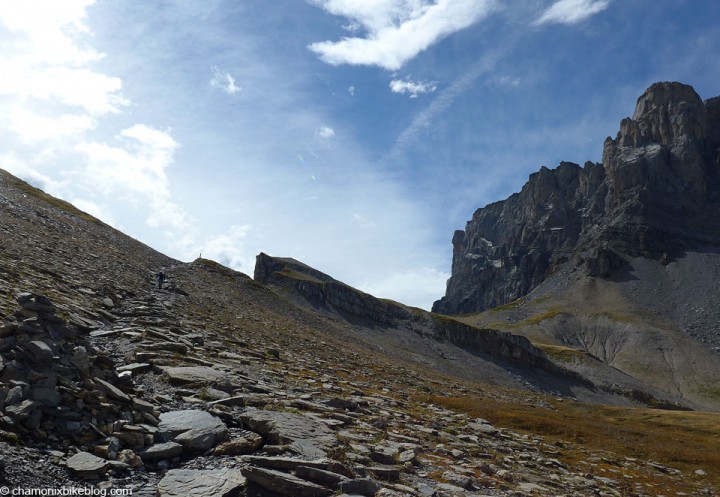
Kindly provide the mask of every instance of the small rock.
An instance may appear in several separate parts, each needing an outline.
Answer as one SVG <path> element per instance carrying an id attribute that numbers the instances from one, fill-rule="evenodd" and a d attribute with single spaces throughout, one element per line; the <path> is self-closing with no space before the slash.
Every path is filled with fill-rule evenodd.
<path id="1" fill-rule="evenodd" d="M 23 345 L 23 351 L 28 354 L 31 361 L 35 363 L 47 366 L 50 365 L 53 359 L 53 351 L 47 343 L 39 340 L 35 340 Z"/>
<path id="2" fill-rule="evenodd" d="M 143 461 L 133 450 L 129 449 L 125 449 L 119 452 L 117 457 L 117 461 L 124 463 L 128 465 L 132 468 L 138 468 L 143 466 Z"/>
<path id="3" fill-rule="evenodd" d="M 166 459 L 170 459 L 181 455 L 183 451 L 183 447 L 180 443 L 170 442 L 155 444 L 139 454 L 143 461 L 152 461 Z"/>
<path id="4" fill-rule="evenodd" d="M 93 378 L 93 381 L 101 387 L 109 397 L 118 400 L 125 402 L 130 403 L 132 402 L 129 396 L 119 389 L 113 385 L 101 379 L 97 378 Z"/>
<path id="5" fill-rule="evenodd" d="M 23 389 L 20 385 L 11 388 L 8 392 L 5 401 L 5 406 L 11 406 L 19 403 L 25 399 Z"/>
<path id="6" fill-rule="evenodd" d="M 373 497 L 383 486 L 378 482 L 369 478 L 362 478 L 360 479 L 353 479 L 342 482 L 339 486 L 340 490 L 349 494 L 356 494 L 368 497 Z"/>
<path id="7" fill-rule="evenodd" d="M 243 431 L 241 434 L 230 440 L 220 444 L 214 449 L 213 454 L 217 456 L 232 455 L 240 455 L 251 454 L 260 448 L 263 444 L 263 440 L 261 436 L 251 431 Z"/>
<path id="8" fill-rule="evenodd" d="M 38 405 L 38 403 L 34 401 L 30 400 L 24 400 L 18 404 L 10 406 L 5 408 L 5 412 L 8 416 L 14 420 L 23 420 L 29 417 Z"/>

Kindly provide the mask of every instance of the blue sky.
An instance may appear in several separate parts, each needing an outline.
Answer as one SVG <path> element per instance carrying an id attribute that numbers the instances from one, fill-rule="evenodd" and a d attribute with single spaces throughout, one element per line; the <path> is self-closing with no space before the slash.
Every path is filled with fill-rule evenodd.
<path id="1" fill-rule="evenodd" d="M 632 114 L 637 97 L 654 81 L 675 80 L 693 85 L 703 99 L 720 94 L 720 4 L 714 0 L 222 0 L 193 1 L 28 0 L 0 4 L 0 166 L 169 255 L 188 262 L 201 254 L 251 275 L 258 252 L 296 258 L 370 293 L 426 308 L 443 295 L 450 269 L 452 233 L 463 227 L 476 208 L 513 194 L 541 166 L 555 167 L 560 161 L 600 161 L 603 139 L 616 133 L 621 119 Z"/>

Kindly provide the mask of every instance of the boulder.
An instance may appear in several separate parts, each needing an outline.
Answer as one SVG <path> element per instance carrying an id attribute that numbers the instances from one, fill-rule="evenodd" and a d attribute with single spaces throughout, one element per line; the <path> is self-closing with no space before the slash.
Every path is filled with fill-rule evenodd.
<path id="1" fill-rule="evenodd" d="M 171 411 L 160 415 L 159 431 L 168 433 L 173 440 L 183 446 L 186 450 L 195 451 L 204 451 L 227 439 L 229 434 L 227 427 L 220 419 L 204 411 L 196 410 L 183 410 L 179 411 Z"/>
<path id="2" fill-rule="evenodd" d="M 291 450 L 302 458 L 307 459 L 323 458 L 327 456 L 327 452 L 339 446 L 338 440 L 334 433 L 322 422 L 304 415 L 289 412 L 249 409 L 239 416 L 245 426 L 262 435 L 270 444 L 287 444 Z"/>
<path id="3" fill-rule="evenodd" d="M 366 497 L 373 497 L 383 486 L 378 482 L 369 478 L 361 478 L 359 479 L 354 479 L 341 482 L 339 486 L 340 490 L 348 494 L 365 496 Z"/>

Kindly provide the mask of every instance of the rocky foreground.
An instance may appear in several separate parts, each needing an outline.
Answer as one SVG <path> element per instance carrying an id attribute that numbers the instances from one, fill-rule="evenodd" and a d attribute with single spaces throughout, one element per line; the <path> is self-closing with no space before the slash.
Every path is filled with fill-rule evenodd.
<path id="1" fill-rule="evenodd" d="M 633 484 L 634 475 L 650 471 L 663 480 L 686 480 L 680 472 L 657 464 L 588 452 L 574 467 L 560 461 L 567 444 L 493 427 L 490 423 L 417 400 L 429 391 L 440 390 L 457 394 L 486 394 L 459 384 L 438 385 L 438 380 L 421 380 L 402 364 L 369 364 L 350 350 L 344 368 L 321 357 L 309 356 L 284 343 L 264 344 L 255 333 L 238 333 L 234 339 L 180 317 L 188 299 L 177 286 L 117 302 L 104 296 L 105 311 L 75 308 L 68 322 L 59 316 L 71 310 L 30 292 L 16 295 L 17 309 L 2 327 L 3 393 L 4 484 L 11 487 L 91 484 L 101 488 L 132 489 L 134 495 L 182 496 L 186 495 L 309 496 L 344 495 L 397 496 L 656 495 L 651 487 Z M 339 353 L 338 343 L 316 343 L 332 355 Z M 712 490 L 695 489 L 694 495 L 713 495 Z"/>

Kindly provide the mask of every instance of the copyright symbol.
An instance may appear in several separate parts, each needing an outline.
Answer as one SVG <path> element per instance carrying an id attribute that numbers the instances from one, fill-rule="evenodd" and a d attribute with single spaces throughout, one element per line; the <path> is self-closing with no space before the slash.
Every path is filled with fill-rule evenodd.
<path id="1" fill-rule="evenodd" d="M 0 495 L 1 495 L 5 496 L 10 494 L 10 490 L 7 486 L 4 486 L 0 487 Z"/>

